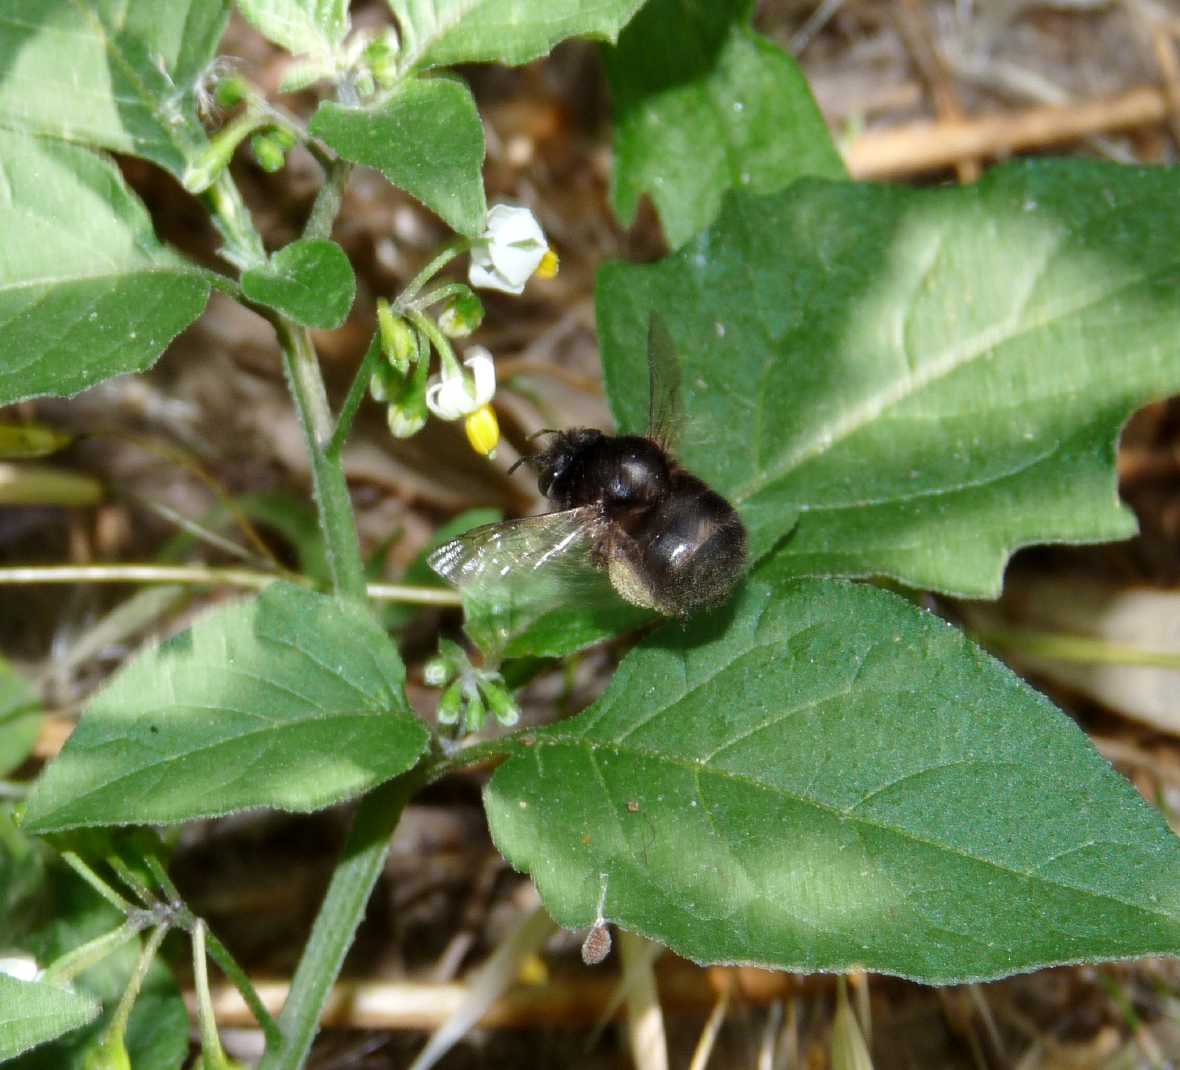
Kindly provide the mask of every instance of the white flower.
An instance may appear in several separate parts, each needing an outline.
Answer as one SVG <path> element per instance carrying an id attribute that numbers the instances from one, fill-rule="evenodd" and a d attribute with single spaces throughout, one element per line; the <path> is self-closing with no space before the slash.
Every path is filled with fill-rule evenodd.
<path id="1" fill-rule="evenodd" d="M 444 363 L 442 374 L 431 378 L 426 394 L 426 403 L 431 412 L 441 419 L 450 421 L 469 416 L 489 403 L 495 392 L 495 369 L 491 353 L 485 347 L 473 346 L 467 350 L 463 363 L 470 370 L 471 378 L 454 369 L 449 373 Z"/>
<path id="2" fill-rule="evenodd" d="M 36 961 L 32 956 L 22 953 L 15 953 L 0 957 L 0 974 L 12 977 L 18 980 L 31 982 L 37 980 L 41 971 Z"/>
<path id="3" fill-rule="evenodd" d="M 473 287 L 487 288 L 518 295 L 522 292 L 528 280 L 537 270 L 549 249 L 544 233 L 530 210 L 524 207 L 497 204 L 489 210 L 484 235 L 472 246 L 469 280 Z"/>

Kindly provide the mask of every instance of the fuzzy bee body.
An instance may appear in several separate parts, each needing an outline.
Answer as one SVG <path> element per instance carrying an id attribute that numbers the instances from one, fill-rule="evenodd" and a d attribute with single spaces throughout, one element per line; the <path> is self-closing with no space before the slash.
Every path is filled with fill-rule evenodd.
<path id="1" fill-rule="evenodd" d="M 725 498 L 679 464 L 666 447 L 678 418 L 679 368 L 666 333 L 654 318 L 649 341 L 651 387 L 648 435 L 610 435 L 590 427 L 544 432 L 551 436 L 544 448 L 524 459 L 537 475 L 539 491 L 557 506 L 557 511 L 476 529 L 436 550 L 428 560 L 434 570 L 459 587 L 505 587 L 515 581 L 523 586 L 580 555 L 608 579 L 615 592 L 630 603 L 678 618 L 724 602 L 742 575 L 746 562 L 747 533 L 737 512 Z"/>

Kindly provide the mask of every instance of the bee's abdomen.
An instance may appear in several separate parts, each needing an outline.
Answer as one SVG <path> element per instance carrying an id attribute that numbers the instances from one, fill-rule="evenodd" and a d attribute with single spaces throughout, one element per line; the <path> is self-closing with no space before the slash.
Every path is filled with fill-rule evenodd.
<path id="1" fill-rule="evenodd" d="M 645 515 L 641 527 L 632 534 L 642 553 L 652 596 L 663 612 L 680 615 L 722 602 L 729 594 L 744 570 L 746 558 L 746 532 L 741 520 L 729 502 L 691 474 L 679 470 L 673 475 L 671 492 Z"/>

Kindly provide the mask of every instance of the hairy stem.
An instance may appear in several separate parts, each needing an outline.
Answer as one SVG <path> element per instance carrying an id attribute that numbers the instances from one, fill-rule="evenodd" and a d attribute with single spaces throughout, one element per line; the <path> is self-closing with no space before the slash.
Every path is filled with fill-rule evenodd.
<path id="1" fill-rule="evenodd" d="M 311 464 L 314 492 L 334 590 L 342 597 L 363 602 L 366 596 L 364 571 L 351 500 L 343 470 L 338 460 L 326 452 L 332 437 L 333 422 L 317 358 L 308 330 L 278 316 L 275 325 L 284 357 L 284 365 L 290 390 L 300 419 Z"/>
<path id="2" fill-rule="evenodd" d="M 371 892 L 383 869 L 390 839 L 405 805 L 422 784 L 424 776 L 417 770 L 385 784 L 362 799 L 342 857 L 333 874 L 329 888 L 300 961 L 278 1021 L 282 1037 L 279 1047 L 267 1050 L 258 1070 L 300 1070 L 318 1030 L 321 1014 L 365 910 Z"/>

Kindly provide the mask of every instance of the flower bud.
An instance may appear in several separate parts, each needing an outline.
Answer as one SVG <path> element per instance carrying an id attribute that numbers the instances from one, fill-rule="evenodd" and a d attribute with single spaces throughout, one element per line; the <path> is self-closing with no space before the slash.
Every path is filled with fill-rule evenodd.
<path id="1" fill-rule="evenodd" d="M 452 669 L 445 657 L 438 656 L 427 661 L 423 668 L 423 680 L 428 686 L 437 687 L 443 686 L 452 677 Z"/>
<path id="2" fill-rule="evenodd" d="M 448 337 L 457 338 L 466 337 L 479 327 L 484 317 L 484 308 L 478 296 L 470 292 L 456 296 L 439 315 L 439 327 Z"/>
<path id="3" fill-rule="evenodd" d="M 251 147 L 255 160 L 262 169 L 268 173 L 274 173 L 280 171 L 286 163 L 286 153 L 281 144 L 269 132 L 254 134 L 251 140 Z"/>
<path id="4" fill-rule="evenodd" d="M 509 727 L 516 724 L 520 717 L 520 710 L 502 683 L 495 679 L 486 678 L 481 681 L 481 690 L 489 708 L 500 724 Z"/>
<path id="5" fill-rule="evenodd" d="M 440 698 L 437 713 L 437 718 L 440 724 L 453 725 L 458 723 L 463 707 L 463 692 L 461 680 L 457 680 L 445 690 Z"/>
<path id="6" fill-rule="evenodd" d="M 249 85 L 240 75 L 232 74 L 219 81 L 214 92 L 214 99 L 218 106 L 227 109 L 234 107 L 246 99 L 251 91 Z"/>
<path id="7" fill-rule="evenodd" d="M 465 721 L 466 729 L 470 732 L 477 732 L 481 730 L 486 716 L 485 704 L 477 688 L 471 688 L 468 697 Z"/>
<path id="8" fill-rule="evenodd" d="M 364 58 L 373 77 L 382 88 L 390 88 L 397 79 L 398 38 L 392 28 L 386 28 L 385 32 L 368 46 L 364 53 Z"/>
<path id="9" fill-rule="evenodd" d="M 414 332 L 404 320 L 394 314 L 387 300 L 380 298 L 377 303 L 377 315 L 383 350 L 387 358 L 396 369 L 403 374 L 407 372 L 417 350 Z"/>

